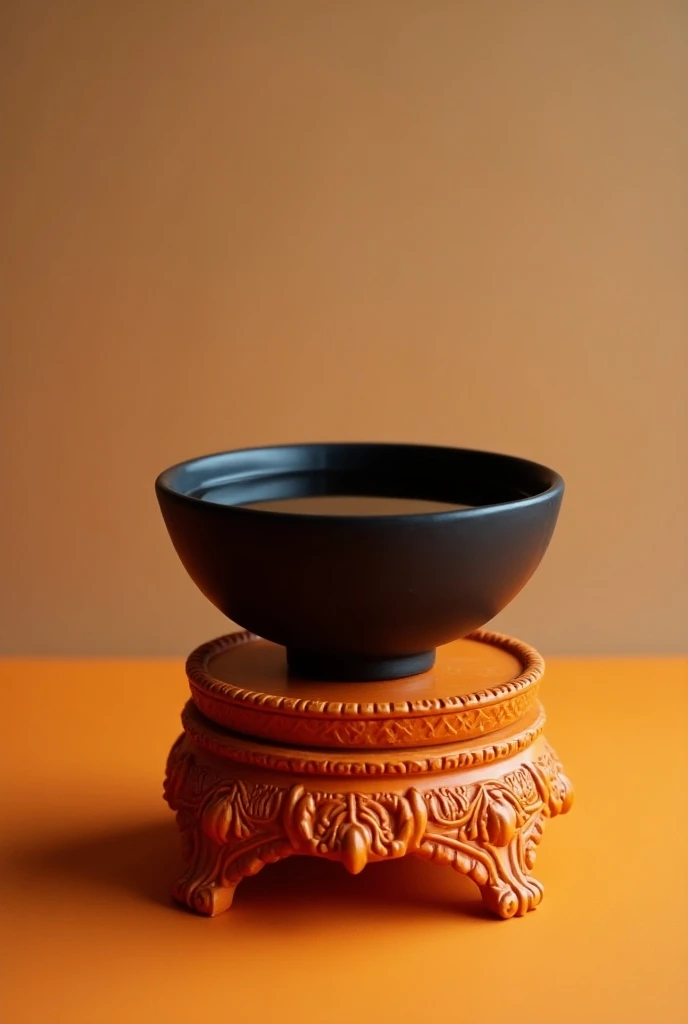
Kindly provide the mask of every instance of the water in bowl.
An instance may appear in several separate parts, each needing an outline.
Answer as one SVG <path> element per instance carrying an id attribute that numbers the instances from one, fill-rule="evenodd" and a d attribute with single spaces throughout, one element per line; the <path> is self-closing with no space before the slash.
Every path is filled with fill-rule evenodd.
<path id="1" fill-rule="evenodd" d="M 411 498 L 362 495 L 336 495 L 332 494 L 282 498 L 246 503 L 242 503 L 243 507 L 265 511 L 308 515 L 345 516 L 387 516 L 412 515 L 455 511 L 472 507 L 466 505 Z"/>

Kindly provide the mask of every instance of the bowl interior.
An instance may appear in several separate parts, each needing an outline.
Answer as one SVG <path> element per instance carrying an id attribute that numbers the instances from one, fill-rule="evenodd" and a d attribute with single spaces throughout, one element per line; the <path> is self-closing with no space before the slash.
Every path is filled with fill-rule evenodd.
<path id="1" fill-rule="evenodd" d="M 556 485 L 559 477 L 543 466 L 521 459 L 487 452 L 415 445 L 369 444 L 318 444 L 253 449 L 208 456 L 175 466 L 161 475 L 160 483 L 168 489 L 205 502 L 295 514 L 338 515 L 389 515 L 434 514 L 521 501 L 543 494 Z"/>

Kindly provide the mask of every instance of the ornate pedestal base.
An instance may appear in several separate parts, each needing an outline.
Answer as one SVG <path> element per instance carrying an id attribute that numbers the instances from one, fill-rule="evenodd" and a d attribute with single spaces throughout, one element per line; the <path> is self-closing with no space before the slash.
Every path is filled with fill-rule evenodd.
<path id="1" fill-rule="evenodd" d="M 503 919 L 523 914 L 539 905 L 543 886 L 529 874 L 546 819 L 569 810 L 573 791 L 554 753 L 543 738 L 544 714 L 536 700 L 529 714 L 514 725 L 491 733 L 489 737 L 412 750 L 334 751 L 280 747 L 234 734 L 210 722 L 190 701 L 183 714 L 184 733 L 174 744 L 168 762 L 164 796 L 177 814 L 186 869 L 173 888 L 174 897 L 200 913 L 213 916 L 229 908 L 237 882 L 280 858 L 301 854 L 341 861 L 351 873 L 360 872 L 367 863 L 413 855 L 451 867 L 475 880 L 488 907 Z"/>

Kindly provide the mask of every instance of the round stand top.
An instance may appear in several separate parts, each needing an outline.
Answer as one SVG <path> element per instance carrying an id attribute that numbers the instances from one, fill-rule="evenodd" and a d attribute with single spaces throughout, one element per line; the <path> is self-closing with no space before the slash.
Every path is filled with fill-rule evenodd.
<path id="1" fill-rule="evenodd" d="M 436 663 L 431 670 L 409 678 L 380 682 L 320 682 L 295 678 L 288 673 L 284 648 L 244 632 L 233 633 L 198 647 L 186 661 L 193 702 L 206 717 L 221 726 L 252 737 L 310 748 L 341 749 L 376 749 L 420 747 L 444 744 L 490 734 L 524 717 L 535 707 L 537 686 L 545 668 L 541 657 L 532 647 L 518 640 L 483 629 L 438 649 Z"/>

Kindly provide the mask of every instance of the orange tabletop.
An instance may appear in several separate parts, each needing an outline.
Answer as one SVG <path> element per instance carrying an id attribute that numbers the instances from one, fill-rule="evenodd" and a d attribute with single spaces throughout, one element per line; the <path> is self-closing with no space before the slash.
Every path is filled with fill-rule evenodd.
<path id="1" fill-rule="evenodd" d="M 181 663 L 166 661 L 1 661 L 4 836 L 2 976 L 5 1024 L 121 1024 L 217 1021 L 390 1024 L 431 1020 L 542 1024 L 676 1023 L 688 1019 L 688 903 L 686 891 L 688 661 L 674 660 L 550 660 L 541 694 L 550 717 L 546 735 L 560 756 L 577 792 L 572 813 L 548 823 L 535 869 L 546 890 L 542 906 L 524 918 L 502 921 L 486 917 L 472 882 L 450 870 L 411 858 L 370 866 L 353 878 L 339 864 L 291 857 L 240 884 L 232 910 L 216 919 L 199 918 L 170 904 L 166 890 L 179 865 L 177 829 L 160 793 L 164 764 L 188 690 Z"/>

